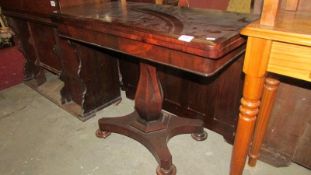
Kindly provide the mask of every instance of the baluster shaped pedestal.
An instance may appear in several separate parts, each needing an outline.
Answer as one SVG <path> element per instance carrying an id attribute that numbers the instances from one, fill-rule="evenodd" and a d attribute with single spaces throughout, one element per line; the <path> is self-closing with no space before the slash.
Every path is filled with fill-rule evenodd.
<path id="1" fill-rule="evenodd" d="M 99 120 L 99 129 L 96 136 L 104 138 L 108 136 L 112 132 L 122 134 L 134 139 L 144 145 L 154 156 L 158 162 L 159 165 L 156 171 L 157 175 L 176 175 L 176 169 L 172 162 L 172 157 L 168 148 L 167 145 L 168 140 L 176 135 L 192 133 L 194 138 L 199 141 L 206 139 L 207 135 L 203 129 L 203 123 L 201 120 L 195 119 L 182 118 L 164 113 L 162 112 L 163 94 L 160 82 L 157 76 L 156 66 L 144 63 L 140 63 L 140 77 L 135 98 L 135 111 L 132 113 L 126 116 L 115 118 L 103 118 Z"/>

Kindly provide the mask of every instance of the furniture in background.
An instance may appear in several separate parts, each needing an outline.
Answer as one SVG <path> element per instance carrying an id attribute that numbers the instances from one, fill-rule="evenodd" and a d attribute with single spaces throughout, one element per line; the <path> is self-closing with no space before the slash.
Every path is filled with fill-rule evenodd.
<path id="1" fill-rule="evenodd" d="M 7 17 L 9 24 L 13 29 L 15 33 L 21 49 L 26 59 L 26 62 L 24 71 L 26 83 L 51 100 L 63 108 L 77 116 L 80 120 L 85 120 L 94 115 L 96 111 L 120 99 L 120 95 L 117 72 L 117 61 L 111 61 L 111 59 L 99 59 L 97 58 L 106 56 L 98 52 L 89 53 L 89 48 L 81 46 L 76 46 L 87 52 L 87 54 L 79 52 L 75 48 L 75 44 L 72 44 L 72 50 L 74 53 L 64 60 L 60 60 L 61 50 L 58 44 L 58 39 L 56 31 L 57 25 L 50 20 L 49 16 L 52 12 L 69 6 L 80 5 L 93 2 L 99 2 L 102 0 L 38 0 L 34 1 L 30 0 L 0 0 L 0 5 L 2 6 L 4 15 Z M 60 77 L 65 85 L 64 88 L 61 81 L 49 81 L 48 73 L 53 73 Z M 90 65 L 80 69 L 79 65 L 83 63 Z M 62 100 L 59 100 L 60 92 Z M 68 68 L 64 71 L 63 67 Z"/>
<path id="2" fill-rule="evenodd" d="M 259 159 L 277 167 L 283 166 L 287 166 L 292 162 L 299 164 L 311 169 L 311 154 L 310 150 L 311 144 L 310 139 L 311 129 L 310 131 L 311 113 L 311 83 L 309 82 L 292 78 L 269 73 L 268 76 L 276 78 L 281 82 L 277 91 L 273 108 L 272 107 L 271 115 L 261 149 Z"/>
<path id="3" fill-rule="evenodd" d="M 292 162 L 294 162 L 304 166 L 310 169 L 311 167 L 311 152 L 309 148 L 311 147 L 310 136 L 311 132 L 310 128 L 311 116 L 311 84 L 307 81 L 292 78 L 276 74 L 271 74 L 268 76 L 281 80 L 280 86 L 277 91 L 275 105 L 272 110 L 269 124 L 267 127 L 260 153 L 260 159 L 274 166 L 287 166 Z M 311 0 L 289 1 L 282 0 L 280 6 L 281 9 L 286 9 L 287 4 L 287 10 L 292 9 L 296 9 L 297 12 L 310 13 L 311 11 Z M 290 8 L 289 5 L 294 6 L 294 8 Z"/>
<path id="4" fill-rule="evenodd" d="M 278 81 L 271 79 L 267 79 L 265 85 L 264 96 L 262 97 L 262 89 L 263 89 L 266 71 L 275 73 L 311 82 L 311 24 L 310 20 L 311 14 L 307 12 L 302 12 L 288 11 L 297 9 L 299 0 L 290 0 L 286 1 L 285 10 L 279 10 L 279 0 L 265 0 L 264 3 L 262 15 L 260 20 L 252 23 L 243 29 L 241 33 L 248 36 L 248 40 L 245 60 L 243 70 L 246 75 L 240 109 L 238 126 L 232 155 L 231 168 L 231 175 L 238 175 L 242 174 L 248 151 L 249 143 L 250 143 L 257 115 L 260 107 L 260 112 L 258 117 L 254 139 L 250 155 L 250 165 L 255 165 L 258 155 L 260 146 L 262 142 L 268 119 L 271 110 L 276 89 L 278 85 Z M 260 105 L 261 96 L 264 103 Z"/>
<path id="5" fill-rule="evenodd" d="M 59 13 L 54 15 L 55 21 L 59 23 L 58 31 L 60 38 L 101 48 L 107 52 L 118 52 L 125 53 L 130 56 L 122 59 L 138 60 L 140 65 L 140 77 L 135 98 L 135 112 L 124 117 L 116 118 L 104 118 L 99 121 L 100 130 L 97 135 L 106 137 L 111 131 L 128 136 L 138 141 L 147 147 L 153 154 L 159 163 L 158 174 L 172 174 L 176 173 L 167 145 L 168 139 L 178 134 L 194 133 L 193 137 L 200 141 L 207 137 L 203 132 L 203 122 L 196 119 L 181 118 L 161 112 L 163 99 L 166 95 L 170 95 L 161 84 L 157 76 L 157 69 L 166 69 L 197 77 L 211 77 L 211 80 L 229 66 L 236 60 L 243 56 L 245 41 L 239 34 L 240 29 L 249 23 L 249 16 L 240 14 L 221 11 L 192 9 L 154 5 L 154 4 L 119 1 L 99 4 L 91 4 L 63 9 Z M 193 96 L 193 100 L 202 100 L 205 106 L 209 106 L 208 99 L 202 99 L 198 96 Z M 194 40 L 187 41 L 182 38 L 192 34 Z M 180 96 L 184 95 L 181 88 Z"/>

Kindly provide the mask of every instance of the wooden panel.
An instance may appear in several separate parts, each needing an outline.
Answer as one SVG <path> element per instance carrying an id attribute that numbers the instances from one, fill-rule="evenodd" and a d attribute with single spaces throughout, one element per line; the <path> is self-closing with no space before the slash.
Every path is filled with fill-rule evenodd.
<path id="1" fill-rule="evenodd" d="M 303 134 L 302 135 L 299 139 L 295 152 L 293 156 L 293 161 L 298 163 L 299 164 L 309 168 L 311 168 L 311 130 L 311 117 L 307 119 L 310 121 L 306 121 L 305 129 Z M 311 102 L 310 105 L 311 107 Z"/>
<path id="2" fill-rule="evenodd" d="M 61 78 L 64 82 L 64 86 L 61 92 L 62 94 L 62 100 L 64 103 L 73 101 L 81 106 L 83 113 L 78 117 L 82 120 L 85 120 L 94 115 L 96 111 L 120 99 L 120 93 L 117 64 L 117 60 L 110 53 L 98 48 L 68 41 L 60 38 L 60 46 L 62 50 L 63 67 L 63 71 Z"/>
<path id="3" fill-rule="evenodd" d="M 59 1 L 59 5 L 60 9 L 67 7 L 69 7 L 77 5 L 81 5 L 89 3 L 100 3 L 106 1 L 110 1 L 108 0 L 57 0 Z"/>
<path id="4" fill-rule="evenodd" d="M 7 17 L 10 28 L 11 26 L 16 35 L 15 41 L 18 45 L 23 54 L 26 59 L 26 61 L 24 69 L 24 76 L 25 80 L 36 79 L 38 85 L 41 85 L 44 81 L 45 83 L 45 78 L 44 73 L 39 64 L 39 59 L 38 55 L 33 38 L 33 34 L 31 30 L 30 26 L 28 22 L 17 18 L 9 17 Z"/>
<path id="5" fill-rule="evenodd" d="M 277 93 L 276 99 L 266 134 L 261 152 L 261 159 L 275 166 L 287 166 L 292 160 L 300 164 L 303 164 L 311 169 L 311 165 L 307 163 L 311 158 L 307 155 L 311 146 L 307 136 L 310 131 L 307 131 L 311 118 L 311 87 L 309 82 L 298 80 L 281 76 L 277 76 L 281 83 Z"/>
<path id="6" fill-rule="evenodd" d="M 274 26 L 277 12 L 278 12 L 279 4 L 280 0 L 265 0 L 263 5 L 262 14 L 260 20 L 260 24 L 270 26 Z"/>
<path id="7" fill-rule="evenodd" d="M 1 6 L 5 9 L 16 10 L 22 11 L 30 13 L 38 14 L 47 16 L 49 14 L 58 9 L 58 5 L 56 1 L 56 0 L 55 1 L 55 6 L 51 6 L 50 0 L 0 0 L 0 2 Z"/>
<path id="8" fill-rule="evenodd" d="M 311 46 L 311 22 L 310 17 L 311 19 L 311 13 L 296 13 L 285 11 L 281 11 L 276 19 L 275 25 L 272 27 L 270 26 L 260 25 L 259 21 L 256 21 L 250 24 L 246 27 L 241 30 L 241 34 L 248 36 L 256 37 L 271 40 L 283 42 L 296 44 L 300 45 Z"/>
<path id="9" fill-rule="evenodd" d="M 311 47 L 307 47 L 303 46 L 289 44 L 278 42 L 273 42 L 272 46 L 270 59 L 268 67 L 268 71 L 271 72 L 277 73 L 283 75 L 299 78 L 307 81 L 311 81 Z"/>
<path id="10" fill-rule="evenodd" d="M 35 23 L 29 23 L 33 34 L 34 43 L 36 47 L 40 61 L 43 66 L 44 67 L 51 71 L 55 73 L 59 73 L 61 70 L 61 66 L 60 59 L 53 50 L 55 50 L 56 44 L 56 29 L 55 27 L 51 25 L 51 26 L 45 24 Z"/>

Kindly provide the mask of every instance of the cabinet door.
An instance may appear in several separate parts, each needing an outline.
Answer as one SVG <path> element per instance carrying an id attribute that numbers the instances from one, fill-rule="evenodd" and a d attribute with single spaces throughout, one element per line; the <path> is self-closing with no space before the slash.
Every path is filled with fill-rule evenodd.
<path id="1" fill-rule="evenodd" d="M 59 73 L 61 69 L 61 65 L 59 57 L 57 56 L 56 49 L 56 36 L 57 38 L 56 32 L 56 28 L 51 24 L 44 24 L 32 22 L 30 22 L 30 26 L 35 46 L 38 53 L 38 56 L 40 61 L 40 65 L 45 68 L 55 73 Z"/>

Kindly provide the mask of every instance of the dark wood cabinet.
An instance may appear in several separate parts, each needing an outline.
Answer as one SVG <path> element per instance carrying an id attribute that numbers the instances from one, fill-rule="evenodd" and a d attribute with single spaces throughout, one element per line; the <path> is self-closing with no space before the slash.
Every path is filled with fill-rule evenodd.
<path id="1" fill-rule="evenodd" d="M 25 82 L 63 108 L 77 116 L 83 121 L 94 115 L 97 110 L 106 106 L 120 99 L 120 92 L 118 75 L 117 70 L 117 59 L 111 59 L 106 55 L 94 48 L 85 47 L 76 43 L 72 43 L 70 47 L 65 44 L 58 45 L 64 41 L 58 39 L 57 30 L 57 25 L 51 21 L 50 16 L 53 12 L 65 7 L 98 1 L 99 0 L 38 0 L 34 1 L 30 0 L 0 0 L 0 6 L 1 6 L 10 26 L 16 34 L 16 41 L 26 60 L 25 69 Z M 64 86 L 52 94 L 47 86 L 45 92 L 39 87 L 46 86 L 48 78 L 46 72 L 50 72 L 61 78 L 62 81 L 56 82 L 60 85 L 51 85 L 59 87 L 64 83 Z M 59 94 L 61 94 L 61 102 L 59 99 Z"/>

